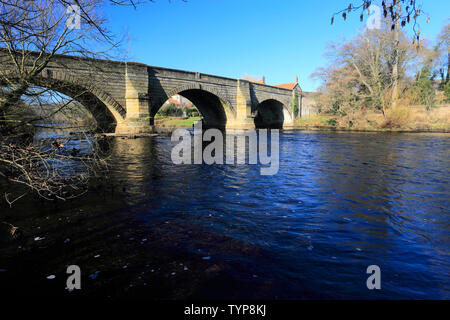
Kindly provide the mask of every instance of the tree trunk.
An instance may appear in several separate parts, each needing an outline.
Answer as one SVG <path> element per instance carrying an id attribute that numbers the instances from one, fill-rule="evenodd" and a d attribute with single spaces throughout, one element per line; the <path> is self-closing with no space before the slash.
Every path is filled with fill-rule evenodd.
<path id="1" fill-rule="evenodd" d="M 392 88 L 392 108 L 397 108 L 398 92 L 398 80 L 399 58 L 399 32 L 400 26 L 401 6 L 399 0 L 397 3 L 397 13 L 394 30 L 394 57 L 393 61 L 392 80 L 393 81 Z"/>
<path id="2" fill-rule="evenodd" d="M 449 82 L 450 78 L 450 51 L 448 54 L 447 70 L 446 80 L 445 83 L 447 84 Z"/>

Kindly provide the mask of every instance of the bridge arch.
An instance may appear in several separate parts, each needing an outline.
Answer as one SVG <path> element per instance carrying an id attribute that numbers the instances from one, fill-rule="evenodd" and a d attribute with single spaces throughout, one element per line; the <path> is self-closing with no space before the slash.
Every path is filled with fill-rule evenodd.
<path id="1" fill-rule="evenodd" d="M 277 99 L 273 98 L 269 98 L 261 102 L 256 106 L 255 113 L 254 123 L 256 128 L 282 129 L 285 124 L 293 122 L 293 116 L 291 111 L 284 103 Z"/>
<path id="2" fill-rule="evenodd" d="M 45 70 L 40 75 L 33 78 L 31 83 L 36 86 L 59 92 L 77 101 L 90 111 L 96 120 L 99 129 L 105 132 L 114 132 L 117 124 L 125 120 L 126 114 L 126 110 L 108 93 L 89 82 L 89 80 L 84 80 L 64 71 L 56 71 Z M 13 81 L 19 79 L 14 73 L 9 73 L 7 78 Z"/>
<path id="3" fill-rule="evenodd" d="M 180 86 L 166 92 L 166 99 L 178 94 L 191 101 L 197 108 L 203 116 L 204 127 L 211 127 L 224 129 L 226 126 L 227 120 L 234 115 L 234 111 L 232 108 L 232 104 L 225 98 L 214 88 L 196 83 L 191 83 Z M 151 116 L 154 117 L 165 101 L 161 101 L 154 109 L 153 107 Z"/>

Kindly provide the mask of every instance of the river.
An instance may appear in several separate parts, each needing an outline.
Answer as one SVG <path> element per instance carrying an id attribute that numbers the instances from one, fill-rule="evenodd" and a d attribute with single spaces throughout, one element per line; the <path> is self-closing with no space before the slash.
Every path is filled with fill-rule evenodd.
<path id="1" fill-rule="evenodd" d="M 0 243 L 0 288 L 10 295 L 121 297 L 161 299 L 450 299 L 450 191 L 449 182 L 450 136 L 446 134 L 409 134 L 282 131 L 280 135 L 280 166 L 277 175 L 262 176 L 258 165 L 173 165 L 170 156 L 173 144 L 167 136 L 144 137 L 135 139 L 113 138 L 109 147 L 113 155 L 108 175 L 95 181 L 90 192 L 81 198 L 65 202 L 50 203 L 29 197 L 14 204 L 12 208 L 2 204 L 3 219 L 23 229 L 22 239 Z M 82 272 L 82 290 L 65 290 L 67 265 L 79 265 Z M 366 268 L 375 264 L 381 269 L 381 290 L 368 290 Z"/>

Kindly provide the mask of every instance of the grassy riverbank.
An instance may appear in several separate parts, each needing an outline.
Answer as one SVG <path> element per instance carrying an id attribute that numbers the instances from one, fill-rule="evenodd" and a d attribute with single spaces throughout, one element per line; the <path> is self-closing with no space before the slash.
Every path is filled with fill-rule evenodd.
<path id="1" fill-rule="evenodd" d="M 450 105 L 440 105 L 427 110 L 424 106 L 415 106 L 407 108 L 400 107 L 394 112 L 388 112 L 384 118 L 382 112 L 358 110 L 344 116 L 323 113 L 316 115 L 307 116 L 297 120 L 292 129 L 331 130 L 360 131 L 415 132 L 450 132 Z M 180 117 L 156 117 L 155 124 L 157 128 L 168 130 L 179 128 L 192 128 L 194 123 L 201 120 L 201 117 L 182 118 Z"/>
<path id="2" fill-rule="evenodd" d="M 192 128 L 194 124 L 202 119 L 201 117 L 191 117 L 187 118 L 179 117 L 156 117 L 155 120 L 155 126 L 158 128 L 170 129 L 177 128 Z"/>
<path id="3" fill-rule="evenodd" d="M 358 110 L 344 116 L 329 114 L 323 114 L 313 115 L 299 119 L 296 123 L 295 128 L 304 129 L 329 129 L 344 130 L 367 131 L 421 131 L 450 132 L 450 105 L 443 105 L 434 107 L 428 110 L 422 106 L 415 106 L 407 108 L 401 107 L 394 111 L 390 111 L 384 117 L 381 112 Z"/>

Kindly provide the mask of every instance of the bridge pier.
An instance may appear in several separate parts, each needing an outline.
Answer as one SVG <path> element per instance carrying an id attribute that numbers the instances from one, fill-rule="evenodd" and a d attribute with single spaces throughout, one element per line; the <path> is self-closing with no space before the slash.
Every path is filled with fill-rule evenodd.
<path id="1" fill-rule="evenodd" d="M 153 126 L 150 122 L 151 121 L 146 119 L 145 121 L 138 121 L 140 120 L 132 121 L 128 121 L 126 120 L 122 122 L 117 123 L 116 129 L 115 130 L 115 134 L 123 135 L 134 134 L 151 133 L 155 132 L 154 124 Z"/>
<path id="2" fill-rule="evenodd" d="M 153 120 L 150 115 L 150 103 L 148 81 L 148 76 L 147 65 L 132 62 L 134 63 L 126 63 L 125 70 L 125 101 L 127 113 L 126 118 L 118 123 L 115 130 L 116 134 L 127 134 L 150 133 L 154 132 Z"/>
<path id="3" fill-rule="evenodd" d="M 248 80 L 237 80 L 236 97 L 236 114 L 235 118 L 227 119 L 226 129 L 237 130 L 246 130 L 255 129 L 254 118 L 251 111 L 252 107 L 252 101 L 250 91 L 250 84 Z"/>
<path id="4" fill-rule="evenodd" d="M 148 94 L 144 94 L 138 93 L 133 90 L 128 90 L 127 86 L 126 97 L 127 114 L 125 119 L 117 124 L 115 132 L 117 134 L 131 134 L 150 133 L 154 132 L 154 126 L 153 119 L 150 115 L 150 102 Z"/>
<path id="5" fill-rule="evenodd" d="M 251 130 L 255 129 L 254 118 L 255 117 L 247 117 L 249 118 L 233 119 L 229 119 L 226 125 L 226 129 L 229 130 Z"/>

